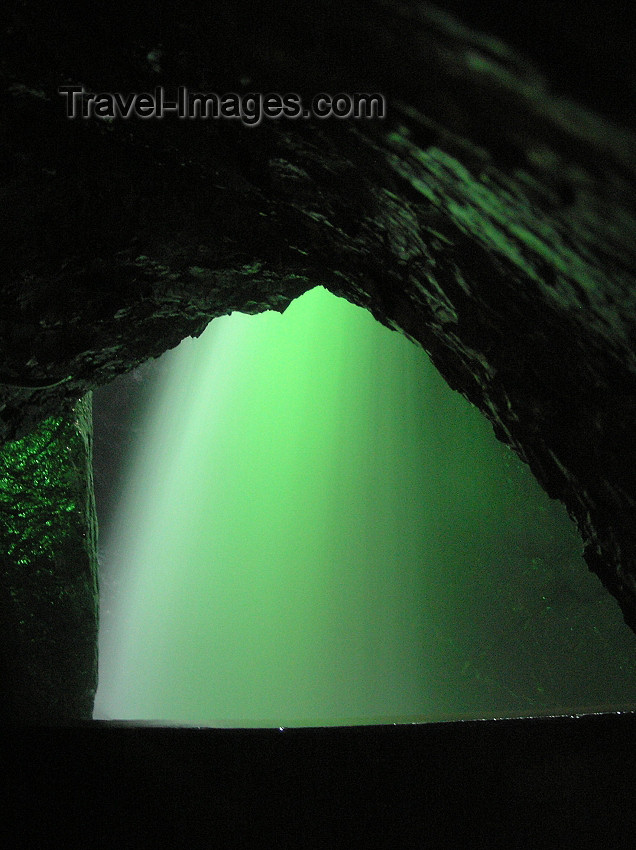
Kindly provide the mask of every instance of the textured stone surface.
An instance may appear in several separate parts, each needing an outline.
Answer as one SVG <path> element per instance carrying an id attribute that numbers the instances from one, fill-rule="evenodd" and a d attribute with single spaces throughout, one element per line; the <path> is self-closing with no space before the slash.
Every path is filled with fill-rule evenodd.
<path id="1" fill-rule="evenodd" d="M 633 271 L 635 263 L 634 149 L 627 107 L 612 123 L 567 99 L 567 80 L 547 81 L 531 63 L 490 36 L 476 34 L 422 3 L 307 1 L 300 34 L 296 13 L 265 4 L 256 16 L 248 3 L 203 13 L 190 2 L 100 8 L 90 22 L 66 5 L 52 16 L 35 3 L 13 3 L 0 61 L 7 88 L 2 100 L 2 176 L 0 216 L 5 247 L 0 288 L 0 440 L 19 438 L 47 416 L 67 412 L 84 393 L 202 330 L 211 318 L 234 311 L 283 310 L 292 298 L 320 283 L 425 347 L 447 382 L 485 412 L 499 438 L 513 446 L 550 495 L 565 502 L 583 536 L 587 562 L 617 599 L 631 628 L 636 628 L 634 420 L 636 380 Z M 391 107 L 385 121 L 264 121 L 257 129 L 226 122 L 66 120 L 56 86 L 81 83 L 90 91 L 145 91 L 161 84 L 217 91 L 381 91 Z"/>
<path id="2" fill-rule="evenodd" d="M 13 722 L 60 721 L 91 717 L 97 682 L 97 630 L 98 616 L 97 531 L 93 492 L 91 394 L 77 403 L 72 418 L 50 418 L 21 440 L 6 444 L 0 454 L 0 537 L 3 546 L 0 555 L 0 654 L 4 695 L 0 703 L 0 719 Z"/>

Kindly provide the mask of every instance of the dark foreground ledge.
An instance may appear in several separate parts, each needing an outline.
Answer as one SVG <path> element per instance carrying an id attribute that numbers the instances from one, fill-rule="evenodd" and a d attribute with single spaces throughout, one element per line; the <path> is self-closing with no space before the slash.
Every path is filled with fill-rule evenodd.
<path id="1" fill-rule="evenodd" d="M 141 726 L 93 721 L 76 727 L 18 728 L 7 734 L 5 773 L 10 791 L 5 811 L 12 812 L 19 827 L 13 847 L 187 847 L 402 848 L 443 847 L 450 848 L 575 846 L 617 848 L 634 847 L 633 808 L 636 768 L 633 757 L 636 734 L 636 713 L 344 728 L 229 730 Z"/>

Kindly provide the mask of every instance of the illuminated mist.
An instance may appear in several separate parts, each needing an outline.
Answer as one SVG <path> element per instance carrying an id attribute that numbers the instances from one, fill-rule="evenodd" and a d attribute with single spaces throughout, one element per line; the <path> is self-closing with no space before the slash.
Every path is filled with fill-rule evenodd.
<path id="1" fill-rule="evenodd" d="M 198 340 L 188 340 L 164 357 L 170 363 L 145 413 L 142 434 L 126 464 L 126 477 L 104 568 L 99 688 L 94 716 L 216 726 L 330 725 L 542 713 L 615 703 L 619 693 L 624 707 L 636 705 L 633 637 L 580 558 L 580 544 L 562 506 L 551 502 L 512 452 L 495 440 L 490 425 L 467 401 L 447 387 L 421 349 L 378 324 L 370 315 L 318 287 L 292 304 L 285 314 L 235 315 L 215 320 Z"/>

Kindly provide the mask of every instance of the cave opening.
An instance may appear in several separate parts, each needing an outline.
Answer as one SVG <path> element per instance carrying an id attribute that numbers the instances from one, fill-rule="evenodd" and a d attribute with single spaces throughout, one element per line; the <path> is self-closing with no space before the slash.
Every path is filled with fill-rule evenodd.
<path id="1" fill-rule="evenodd" d="M 100 667 L 94 717 L 188 725 L 244 727 L 350 725 L 548 714 L 636 707 L 636 674 L 631 633 L 582 559 L 579 537 L 562 504 L 550 500 L 518 458 L 495 438 L 484 416 L 444 383 L 423 350 L 376 322 L 368 313 L 318 287 L 296 300 L 284 314 L 233 315 L 214 320 L 199 340 L 192 339 L 94 394 L 96 496 L 100 528 Z"/>

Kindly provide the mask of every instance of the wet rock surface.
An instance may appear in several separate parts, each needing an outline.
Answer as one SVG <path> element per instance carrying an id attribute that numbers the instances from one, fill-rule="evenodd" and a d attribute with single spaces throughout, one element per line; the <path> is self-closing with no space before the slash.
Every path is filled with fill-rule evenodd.
<path id="1" fill-rule="evenodd" d="M 22 440 L 6 444 L 0 452 L 0 536 L 3 544 L 0 554 L 0 660 L 3 688 L 0 716 L 3 722 L 62 722 L 91 718 L 97 683 L 98 576 L 97 555 L 97 529 L 93 491 L 91 398 L 90 394 L 76 404 L 73 416 L 48 418 Z"/>

